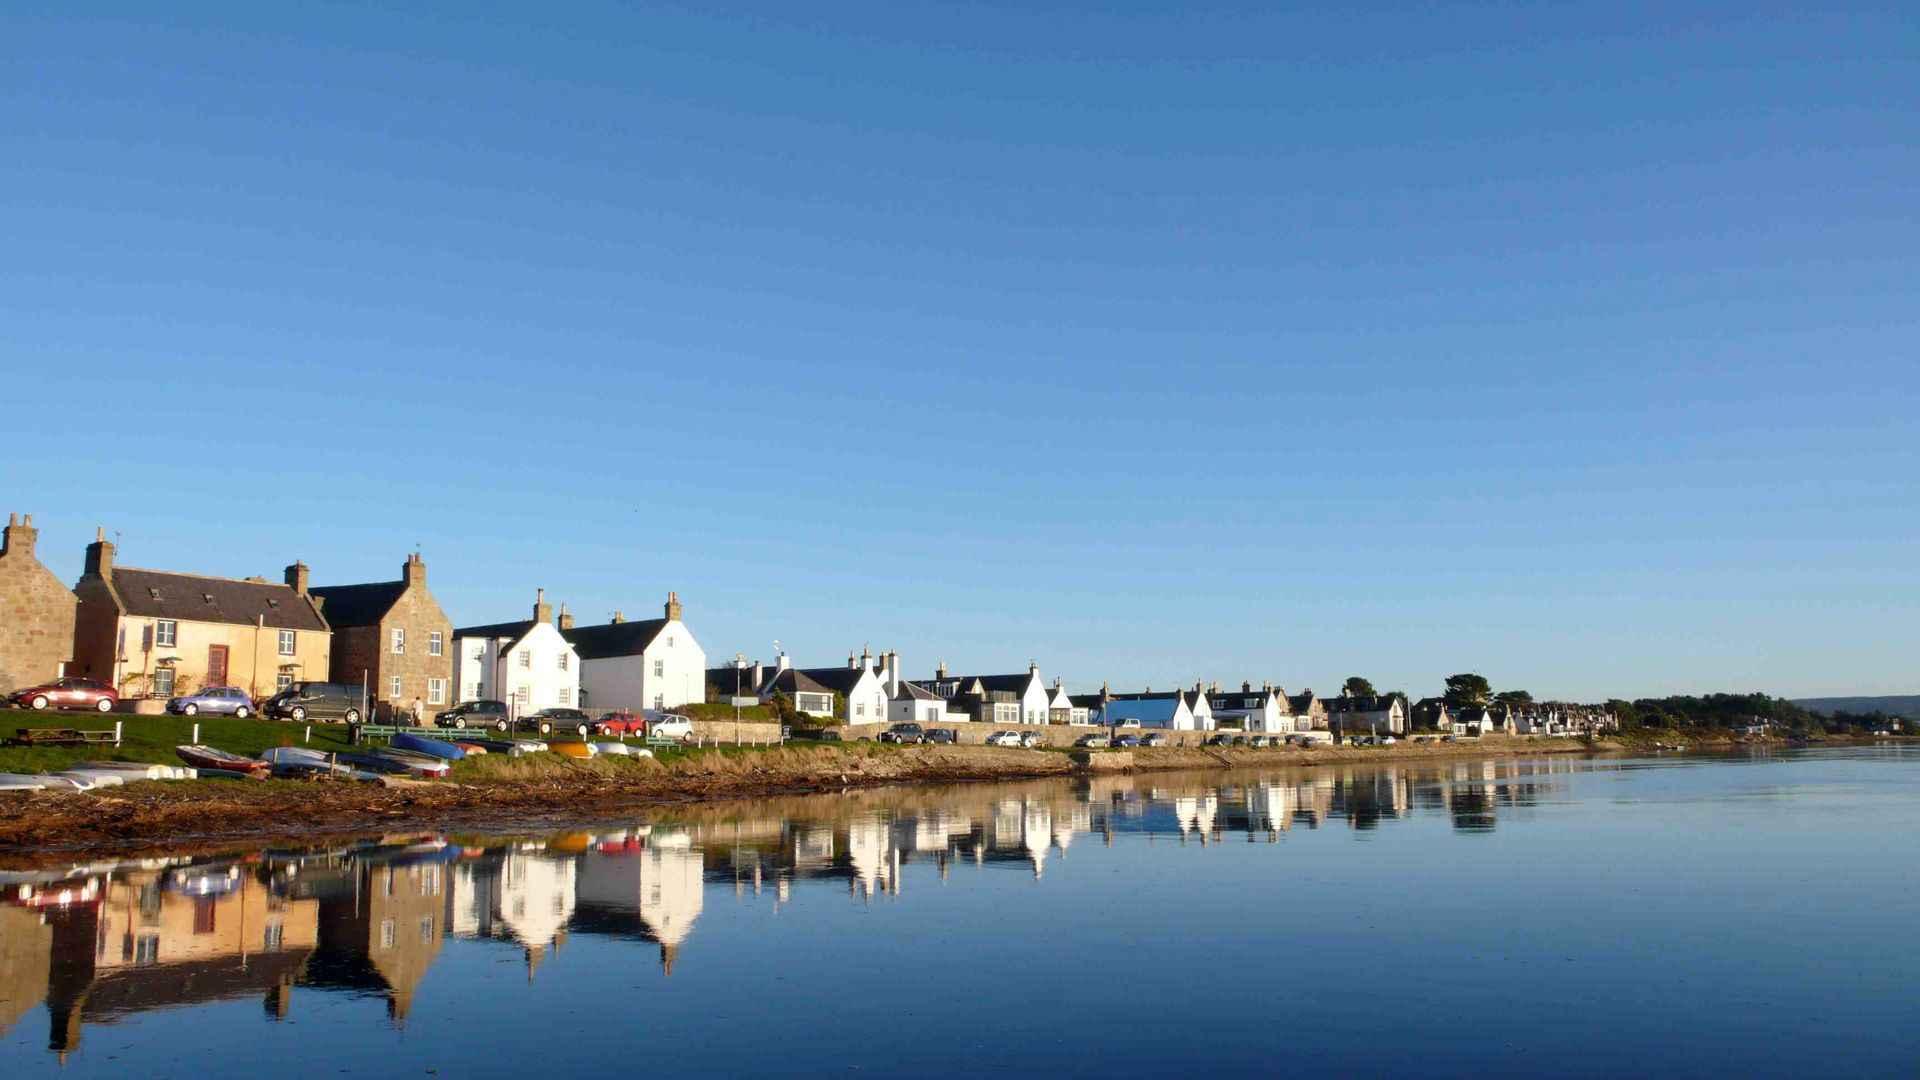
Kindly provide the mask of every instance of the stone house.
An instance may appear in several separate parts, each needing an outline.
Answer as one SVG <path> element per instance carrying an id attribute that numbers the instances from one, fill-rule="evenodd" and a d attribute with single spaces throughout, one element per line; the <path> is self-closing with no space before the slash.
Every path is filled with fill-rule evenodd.
<path id="1" fill-rule="evenodd" d="M 0 543 L 0 695 L 65 675 L 68 661 L 72 658 L 77 600 L 75 594 L 37 560 L 35 549 L 38 533 L 29 514 L 23 521 L 11 514 Z"/>
<path id="2" fill-rule="evenodd" d="M 1343 737 L 1364 734 L 1379 735 L 1383 734 L 1404 735 L 1408 730 L 1408 717 L 1406 708 L 1401 699 L 1395 696 L 1356 696 L 1343 692 L 1341 696 L 1324 702 L 1330 726 Z"/>
<path id="3" fill-rule="evenodd" d="M 298 681 L 320 681 L 331 669 L 331 629 L 321 613 L 320 601 L 307 591 L 304 565 L 288 567 L 286 584 L 273 584 L 260 577 L 235 579 L 115 566 L 115 545 L 105 540 L 103 528 L 87 548 L 83 575 L 73 589 L 78 598 L 75 622 L 74 659 L 68 674 L 109 681 L 126 697 L 166 697 L 212 685 L 236 685 L 259 699 Z"/>
<path id="4" fill-rule="evenodd" d="M 1207 696 L 1213 714 L 1217 721 L 1238 720 L 1241 730 L 1251 733 L 1281 734 L 1293 732 L 1295 723 L 1285 691 L 1269 682 L 1256 689 L 1250 681 L 1244 681 L 1239 691 L 1220 691 L 1216 685 Z"/>
<path id="5" fill-rule="evenodd" d="M 453 627 L 427 587 L 425 562 L 417 555 L 409 554 L 398 581 L 316 587 L 310 592 L 324 602 L 323 611 L 333 631 L 330 681 L 360 685 L 364 678 L 377 718 L 390 718 L 396 713 L 407 715 L 416 699 L 429 711 L 447 708 L 453 689 Z M 307 570 L 297 567 L 303 580 Z"/>

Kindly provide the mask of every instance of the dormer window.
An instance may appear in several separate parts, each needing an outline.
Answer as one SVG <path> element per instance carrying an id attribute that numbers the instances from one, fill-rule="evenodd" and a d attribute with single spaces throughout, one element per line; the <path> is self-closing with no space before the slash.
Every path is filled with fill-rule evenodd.
<path id="1" fill-rule="evenodd" d="M 151 598 L 157 600 L 161 598 L 161 592 L 159 588 L 150 586 L 148 590 Z"/>
<path id="2" fill-rule="evenodd" d="M 276 598 L 268 598 L 267 603 L 270 608 L 277 609 L 279 606 L 279 600 Z"/>
<path id="3" fill-rule="evenodd" d="M 214 595 L 210 593 L 203 593 L 203 601 L 209 604 L 213 603 L 215 599 Z"/>

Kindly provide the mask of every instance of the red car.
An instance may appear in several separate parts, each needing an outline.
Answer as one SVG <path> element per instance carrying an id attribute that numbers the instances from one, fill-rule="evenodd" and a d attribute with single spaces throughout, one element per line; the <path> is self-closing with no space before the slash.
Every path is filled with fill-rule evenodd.
<path id="1" fill-rule="evenodd" d="M 50 683 L 17 691 L 8 697 L 9 705 L 37 710 L 56 709 L 83 709 L 101 712 L 111 712 L 118 703 L 118 694 L 107 684 L 95 679 L 71 677 L 56 680 Z"/>
<path id="2" fill-rule="evenodd" d="M 594 733 L 605 736 L 636 736 L 645 734 L 645 720 L 641 715 L 624 711 L 607 712 L 595 722 Z"/>

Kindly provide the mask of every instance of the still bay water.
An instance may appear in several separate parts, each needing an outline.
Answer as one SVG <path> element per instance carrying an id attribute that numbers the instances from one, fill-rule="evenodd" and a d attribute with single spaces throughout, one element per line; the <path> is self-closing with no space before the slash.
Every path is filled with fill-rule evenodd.
<path id="1" fill-rule="evenodd" d="M 1920 1073 L 1920 751 L 1891 746 L 1640 760 L 1558 757 L 897 789 L 670 810 L 537 835 L 410 834 L 214 857 L 73 859 L 58 868 L 0 868 L 0 1077 L 740 1075 L 1194 1074 L 1376 1076 L 1910 1076 Z"/>

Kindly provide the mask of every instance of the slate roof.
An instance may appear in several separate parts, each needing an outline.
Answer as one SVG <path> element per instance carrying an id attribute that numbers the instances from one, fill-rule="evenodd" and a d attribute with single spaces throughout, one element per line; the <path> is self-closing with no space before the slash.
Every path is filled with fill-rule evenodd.
<path id="1" fill-rule="evenodd" d="M 241 625 L 258 625 L 262 619 L 267 628 L 325 632 L 331 628 L 309 599 L 301 596 L 288 585 L 132 568 L 113 567 L 110 580 L 124 614 L 135 617 Z"/>
<path id="2" fill-rule="evenodd" d="M 860 668 L 832 667 L 809 669 L 791 669 L 778 673 L 769 683 L 765 693 L 784 691 L 790 695 L 795 692 L 834 692 L 847 694 L 857 687 L 865 670 Z"/>
<path id="3" fill-rule="evenodd" d="M 899 688 L 893 696 L 892 700 L 900 700 L 943 701 L 940 696 L 909 680 L 900 680 Z"/>
<path id="4" fill-rule="evenodd" d="M 574 627 L 560 631 L 582 660 L 602 659 L 640 655 L 660 634 L 668 624 L 668 619 L 657 619 Z"/>
<path id="5" fill-rule="evenodd" d="M 492 639 L 505 638 L 517 641 L 531 631 L 537 623 L 531 620 L 486 624 L 454 629 L 453 638 L 477 638 Z"/>
<path id="6" fill-rule="evenodd" d="M 336 629 L 353 627 L 376 626 L 406 591 L 405 581 L 384 582 L 311 588 L 309 592 L 324 599 L 323 610 L 328 623 Z"/>
<path id="7" fill-rule="evenodd" d="M 1322 699 L 1322 703 L 1330 715 L 1389 711 L 1395 699 L 1391 697 L 1342 697 Z"/>
<path id="8" fill-rule="evenodd" d="M 1070 695 L 1070 700 L 1073 706 L 1079 708 L 1098 709 L 1102 703 L 1102 696 L 1098 693 L 1084 694 Z"/>

